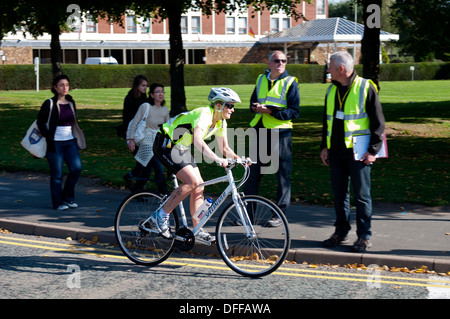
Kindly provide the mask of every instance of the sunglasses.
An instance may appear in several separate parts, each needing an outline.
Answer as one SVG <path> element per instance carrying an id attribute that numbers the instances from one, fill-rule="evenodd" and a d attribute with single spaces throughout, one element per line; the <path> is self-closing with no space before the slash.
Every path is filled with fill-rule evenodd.
<path id="1" fill-rule="evenodd" d="M 234 105 L 233 104 L 225 103 L 223 105 L 228 108 L 231 109 L 235 108 L 234 107 Z"/>
<path id="2" fill-rule="evenodd" d="M 287 60 L 285 59 L 273 59 L 273 62 L 278 63 L 282 62 L 282 63 L 286 64 L 287 62 Z"/>

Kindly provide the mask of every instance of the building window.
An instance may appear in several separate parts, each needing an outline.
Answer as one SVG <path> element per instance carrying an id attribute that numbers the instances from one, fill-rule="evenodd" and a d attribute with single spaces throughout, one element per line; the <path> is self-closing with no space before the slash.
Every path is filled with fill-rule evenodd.
<path id="1" fill-rule="evenodd" d="M 93 17 L 89 15 L 86 19 L 86 32 L 89 33 L 93 33 L 97 32 L 97 27 L 95 21 L 91 18 Z"/>
<path id="2" fill-rule="evenodd" d="M 127 15 L 126 20 L 126 27 L 127 33 L 137 33 L 137 29 L 135 16 L 133 15 Z"/>
<path id="3" fill-rule="evenodd" d="M 288 18 L 283 18 L 283 23 L 282 21 L 283 25 L 283 29 L 287 29 L 290 28 L 290 19 Z"/>
<path id="4" fill-rule="evenodd" d="M 71 24 L 68 26 L 71 28 L 71 32 L 77 32 L 77 33 L 81 31 L 81 20 L 79 16 L 74 15 L 71 19 L 72 19 Z"/>
<path id="5" fill-rule="evenodd" d="M 233 17 L 227 17 L 226 20 L 226 33 L 229 34 L 235 34 L 235 18 Z"/>
<path id="6" fill-rule="evenodd" d="M 316 0 L 316 14 L 319 15 L 324 15 L 325 13 L 325 1 L 323 0 Z"/>
<path id="7" fill-rule="evenodd" d="M 279 20 L 278 18 L 271 18 L 271 31 L 272 33 L 276 33 L 280 31 Z"/>
<path id="8" fill-rule="evenodd" d="M 144 50 L 140 49 L 127 49 L 126 52 L 126 60 L 127 64 L 145 64 L 144 55 L 145 54 Z"/>
<path id="9" fill-rule="evenodd" d="M 187 64 L 205 64 L 205 50 L 203 49 L 189 49 L 188 52 L 188 59 Z"/>
<path id="10" fill-rule="evenodd" d="M 154 50 L 153 51 L 153 63 L 156 64 L 166 64 L 166 51 L 162 49 L 156 49 Z"/>
<path id="11" fill-rule="evenodd" d="M 181 16 L 181 33 L 183 34 L 187 34 L 188 32 L 188 24 L 187 17 L 183 16 L 182 18 Z"/>
<path id="12" fill-rule="evenodd" d="M 63 50 L 64 56 L 64 63 L 67 64 L 78 64 L 78 50 L 74 49 L 65 49 Z"/>
<path id="13" fill-rule="evenodd" d="M 141 33 L 151 33 L 151 23 L 150 19 L 147 19 L 142 23 L 141 28 Z"/>
<path id="14" fill-rule="evenodd" d="M 200 34 L 200 17 L 191 17 L 191 30 L 192 34 Z"/>
<path id="15" fill-rule="evenodd" d="M 247 34 L 247 18 L 245 17 L 239 17 L 239 34 Z"/>

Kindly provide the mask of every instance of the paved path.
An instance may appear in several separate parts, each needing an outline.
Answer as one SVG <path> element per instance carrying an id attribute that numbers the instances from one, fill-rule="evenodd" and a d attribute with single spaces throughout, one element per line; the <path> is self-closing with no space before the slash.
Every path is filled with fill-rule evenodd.
<path id="1" fill-rule="evenodd" d="M 419 268 L 424 265 L 439 272 L 450 272 L 450 207 L 425 207 L 416 205 L 388 204 L 374 203 L 372 248 L 366 253 L 352 253 L 349 246 L 356 240 L 355 223 L 351 232 L 349 245 L 330 249 L 322 247 L 322 241 L 334 232 L 334 208 L 306 205 L 292 205 L 287 213 L 292 241 L 290 259 L 294 259 L 298 262 L 337 264 L 341 265 L 357 263 L 368 265 L 374 264 L 398 267 Z M 113 231 L 114 218 L 116 210 L 122 200 L 129 192 L 125 190 L 112 189 L 102 186 L 95 180 L 82 177 L 76 190 L 76 198 L 79 208 L 61 212 L 53 210 L 50 202 L 49 181 L 46 175 L 34 173 L 3 173 L 0 177 L 0 227 L 13 232 L 63 238 L 70 236 L 74 239 L 98 237 L 100 241 L 115 242 Z M 194 247 L 199 250 L 205 246 L 197 245 Z"/>

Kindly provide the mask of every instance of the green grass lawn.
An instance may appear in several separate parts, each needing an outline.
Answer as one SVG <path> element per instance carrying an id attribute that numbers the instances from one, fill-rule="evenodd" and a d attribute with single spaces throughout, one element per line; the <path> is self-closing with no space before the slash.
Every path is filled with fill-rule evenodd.
<path id="1" fill-rule="evenodd" d="M 419 203 L 429 205 L 449 205 L 448 180 L 449 154 L 450 81 L 415 81 L 411 82 L 382 82 L 380 96 L 387 123 L 389 158 L 378 160 L 372 170 L 372 195 L 375 201 Z M 124 141 L 116 136 L 115 128 L 121 121 L 122 104 L 128 88 L 118 89 L 87 89 L 71 91 L 79 110 L 80 124 L 87 137 L 88 149 L 82 151 L 83 176 L 99 177 L 104 184 L 116 187 L 124 187 L 123 174 L 134 167 L 134 159 L 128 151 Z M 327 84 L 300 84 L 301 114 L 296 121 L 293 135 L 294 147 L 294 167 L 292 175 L 292 201 L 331 205 L 332 199 L 328 168 L 323 165 L 319 157 L 319 149 L 323 103 Z M 48 90 L 39 92 L 29 91 L 0 91 L 0 169 L 4 171 L 38 171 L 49 172 L 46 160 L 33 159 L 21 146 L 20 142 L 28 127 L 36 117 L 41 103 L 52 94 Z M 248 107 L 253 85 L 230 86 L 241 96 L 242 103 L 237 106 L 229 125 L 246 129 L 251 118 Z M 187 105 L 189 109 L 208 105 L 207 98 L 210 86 L 186 87 Z M 262 183 L 263 195 L 272 199 L 276 191 L 274 176 L 264 176 Z M 201 169 L 205 179 L 216 177 L 224 171 L 214 165 L 202 164 Z M 170 107 L 170 87 L 165 89 L 167 103 Z M 222 190 L 221 186 L 206 190 L 214 194 Z"/>

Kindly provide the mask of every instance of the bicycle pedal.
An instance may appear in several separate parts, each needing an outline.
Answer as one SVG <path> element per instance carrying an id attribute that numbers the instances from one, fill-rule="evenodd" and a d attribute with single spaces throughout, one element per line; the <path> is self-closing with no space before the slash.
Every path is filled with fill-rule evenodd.
<path id="1" fill-rule="evenodd" d="M 217 240 L 211 241 L 204 240 L 200 238 L 197 238 L 196 236 L 195 240 L 200 243 L 205 245 L 209 246 L 217 244 Z"/>

